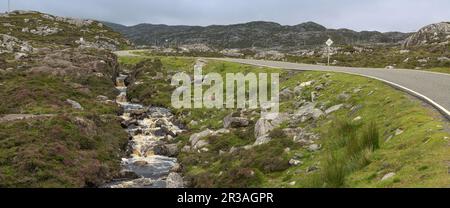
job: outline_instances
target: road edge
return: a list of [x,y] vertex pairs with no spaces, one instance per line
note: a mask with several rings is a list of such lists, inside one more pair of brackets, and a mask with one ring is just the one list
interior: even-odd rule
[[[431,105],[432,106],[437,110],[449,121],[450,121],[450,111],[449,111],[439,104],[433,100],[424,95],[413,90],[403,86],[384,79],[379,78],[367,75],[360,74],[356,73],[346,72],[332,72],[335,73],[341,73],[355,75],[377,80],[383,82],[392,87],[396,89],[407,93]],[[292,70],[303,71],[320,71],[318,70],[303,70],[291,69],[280,67],[274,67],[262,64],[252,64],[239,62],[233,62],[236,63],[251,65],[263,67]],[[232,62],[234,61],[229,61],[221,59],[219,59],[211,58],[214,60],[218,60],[223,61]]]

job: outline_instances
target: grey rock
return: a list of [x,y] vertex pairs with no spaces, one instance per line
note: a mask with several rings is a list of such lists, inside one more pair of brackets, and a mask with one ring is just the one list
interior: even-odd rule
[[390,179],[394,177],[396,174],[397,173],[392,172],[390,173],[389,173],[383,176],[381,180],[381,181],[385,181]]
[[346,93],[342,93],[337,96],[338,100],[344,101],[348,101],[351,97],[352,96]]
[[325,115],[326,113],[327,115],[335,112],[340,110],[344,105],[342,104],[338,104],[340,105],[336,105],[329,108],[325,111]]
[[322,84],[320,84],[316,86],[315,89],[316,91],[320,91],[324,89],[326,87]]
[[150,107],[148,110],[148,112],[151,117],[160,118],[165,117],[169,117],[173,116],[173,115],[169,109],[158,107]]
[[209,145],[208,141],[205,140],[201,140],[197,142],[193,147],[195,149],[202,149],[202,151],[207,152],[208,150],[204,148],[208,145]]
[[404,130],[400,129],[397,129],[395,132],[395,136],[398,136],[404,133]]
[[207,145],[208,145],[208,143],[202,139],[210,136],[214,134],[214,132],[208,129],[203,131],[202,132],[191,135],[190,139],[189,140],[193,149],[199,149]]
[[231,147],[229,153],[232,154],[238,151],[240,149],[236,147],[232,147],[232,149]]
[[438,57],[437,60],[441,62],[445,62],[450,61],[450,58],[444,57]]
[[178,131],[174,128],[168,127],[170,126],[163,125],[162,127],[161,125],[161,130],[166,134],[171,136],[172,137],[176,137],[178,133]]
[[442,22],[440,23],[432,24],[424,27],[419,30],[419,31],[415,33],[405,40],[403,46],[406,47],[410,47],[427,45],[444,43],[449,40],[447,40],[446,36],[450,35],[450,23],[448,22]]
[[138,125],[138,121],[135,119],[131,119],[129,120],[125,120],[121,122],[121,126],[124,128],[130,128],[132,126],[136,126]]
[[316,134],[305,131],[300,131],[299,134],[294,137],[293,141],[302,145],[309,145],[314,144],[314,141],[321,139]]
[[104,102],[109,100],[109,98],[105,96],[101,95],[97,96],[97,98],[98,101],[103,101]]
[[294,89],[294,94],[298,96],[302,95],[304,87],[300,86],[296,86]]
[[258,137],[255,142],[254,145],[255,146],[256,146],[269,143],[271,140],[271,139],[268,135],[265,135]]
[[280,95],[280,99],[283,100],[289,100],[293,98],[294,94],[289,88],[285,88],[287,89],[282,90],[279,95]]
[[390,65],[388,66],[386,66],[385,69],[391,69],[389,70],[395,69],[395,67]]
[[299,133],[303,131],[303,129],[299,128],[287,128],[282,130],[287,137],[289,138],[293,138],[299,134]]
[[321,148],[321,146],[317,144],[312,144],[308,147],[308,151],[315,152],[319,151]]
[[172,173],[169,174],[166,180],[166,188],[184,188],[184,182],[182,176],[180,174],[172,172]]
[[255,125],[255,137],[258,138],[268,134],[271,131],[275,128],[267,119],[262,118],[260,119],[259,119]]
[[66,102],[70,104],[71,106],[72,104],[72,108],[80,110],[84,110],[84,109],[81,105],[81,104],[73,100],[69,99],[67,99]]
[[226,116],[223,121],[225,130],[226,129],[231,128],[237,128],[246,127],[250,124],[249,123],[248,119],[240,117],[233,117],[233,114],[229,114],[231,115]]
[[358,105],[351,107],[350,110],[349,115],[354,115],[360,111],[363,107],[363,105],[359,104]]
[[187,153],[191,151],[191,146],[185,145],[187,146],[184,146],[181,150],[181,152]]
[[178,145],[176,144],[159,144],[161,145],[156,145],[153,150],[156,155],[158,155],[170,157],[174,157],[178,156],[179,152]]
[[301,107],[298,111],[294,113],[294,117],[300,118],[300,120],[302,123],[307,121],[311,119],[317,120],[323,116],[325,115],[322,110],[315,108],[316,104],[317,103],[308,103]]
[[178,163],[176,163],[171,169],[170,171],[172,172],[176,172],[177,173],[182,171],[182,166]]
[[25,53],[18,52],[20,53],[16,53],[15,56],[15,60],[20,60],[29,56]]
[[303,162],[299,160],[295,159],[292,159],[289,161],[289,165],[294,166],[298,166],[303,164]]

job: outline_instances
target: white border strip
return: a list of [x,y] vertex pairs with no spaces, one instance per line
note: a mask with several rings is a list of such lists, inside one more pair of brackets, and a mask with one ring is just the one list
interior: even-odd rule
[[337,73],[342,73],[354,75],[361,76],[377,80],[385,83],[399,90],[403,91],[420,99],[421,100],[426,102],[431,105],[439,111],[444,117],[450,121],[450,111],[449,111],[439,104],[431,99],[422,94],[408,88],[384,79],[379,78],[368,75],[361,74],[349,72],[336,71],[326,70],[306,70],[292,69],[280,67],[274,67],[263,64],[259,64],[243,63],[238,61],[234,61],[224,60],[219,59],[219,60],[244,64],[258,66],[271,68],[282,69],[294,70],[301,71],[325,71]]

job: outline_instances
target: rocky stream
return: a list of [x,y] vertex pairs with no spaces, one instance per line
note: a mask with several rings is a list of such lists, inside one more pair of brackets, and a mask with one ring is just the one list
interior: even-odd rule
[[122,125],[129,134],[130,138],[127,153],[128,157],[122,159],[122,169],[120,178],[104,186],[107,188],[183,188],[184,184],[182,176],[178,173],[180,170],[180,166],[177,162],[178,149],[177,144],[169,144],[177,135],[183,131],[175,123],[174,115],[167,108],[153,107],[148,107],[138,104],[128,102],[127,95],[127,87],[125,83],[127,75],[120,75],[116,81],[116,88],[120,91],[120,95],[116,98],[116,102],[123,108],[123,113],[121,116],[123,120]]

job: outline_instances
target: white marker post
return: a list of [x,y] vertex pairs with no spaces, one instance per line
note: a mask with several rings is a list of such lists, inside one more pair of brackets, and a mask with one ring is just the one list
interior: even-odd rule
[[327,45],[328,55],[328,67],[330,64],[330,47],[334,42],[329,38],[326,42],[325,44]]

